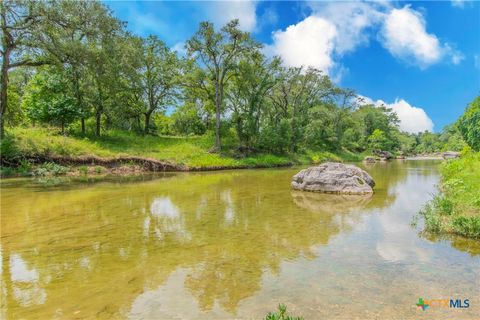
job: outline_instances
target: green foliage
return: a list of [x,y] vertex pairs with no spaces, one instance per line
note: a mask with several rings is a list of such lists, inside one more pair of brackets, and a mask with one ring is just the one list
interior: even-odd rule
[[191,135],[200,135],[206,133],[206,127],[204,123],[202,118],[201,109],[194,104],[190,103],[186,103],[178,108],[177,108],[171,117],[173,129],[175,133],[186,136]]
[[474,100],[467,108],[465,112],[458,121],[457,125],[464,139],[472,149],[476,151],[480,151],[480,96],[477,96]]
[[460,234],[467,237],[480,238],[480,189],[478,183],[480,180],[480,153],[476,152],[471,152],[463,155],[462,158],[446,162],[442,167],[442,179],[441,192],[432,199],[422,210],[419,214],[424,218],[426,230],[434,233],[443,232]]
[[265,320],[303,320],[304,318],[300,316],[291,316],[287,314],[287,309],[286,305],[282,304],[279,304],[277,312],[271,312],[266,315]]
[[50,70],[46,70],[36,74],[30,81],[26,89],[25,96],[23,100],[23,105],[30,119],[34,122],[38,122],[56,125],[60,125],[63,133],[65,126],[69,124],[81,115],[75,105],[73,96],[70,94],[68,84],[61,74]]
[[389,149],[388,146],[389,142],[386,136],[385,132],[379,129],[375,129],[372,133],[368,138],[368,144],[370,149],[373,150],[385,150]]
[[292,136],[291,125],[287,119],[282,119],[277,125],[271,124],[267,126],[260,132],[259,143],[260,148],[268,152],[271,152],[277,154],[284,154],[289,149],[285,142],[290,141]]
[[468,217],[462,216],[458,216],[453,219],[452,226],[456,232],[463,235],[467,237],[478,238],[480,238],[480,216]]
[[[240,29],[238,20],[232,20],[219,29],[209,22],[202,22],[193,37],[186,42],[187,57],[182,57],[155,36],[139,37],[130,34],[104,3],[95,1],[59,1],[37,2],[10,1],[1,3],[8,13],[3,22],[24,31],[11,33],[10,61],[24,68],[5,67],[9,77],[2,78],[7,89],[9,107],[1,112],[8,126],[47,124],[60,127],[70,135],[89,139],[63,139],[49,134],[46,141],[43,132],[37,137],[23,131],[14,145],[8,137],[2,141],[2,154],[16,161],[38,155],[96,154],[110,156],[114,154],[145,154],[194,166],[221,165],[236,166],[249,165],[247,158],[261,159],[265,154],[274,154],[283,159],[309,159],[316,162],[342,153],[341,158],[373,149],[407,153],[429,153],[444,150],[463,150],[466,140],[474,150],[478,149],[478,98],[473,102],[457,125],[445,128],[442,134],[429,133],[409,134],[399,131],[399,117],[389,108],[358,103],[354,90],[338,87],[328,75],[315,68],[284,67],[280,58],[270,58],[263,54],[259,43]],[[130,133],[162,135],[157,139],[147,139]],[[106,134],[105,139],[94,139],[91,133]],[[182,140],[174,135],[192,138]],[[128,147],[120,148],[120,143],[126,143]],[[309,151],[319,156],[308,156]],[[216,156],[207,152],[216,150]],[[27,15],[14,15],[21,11]]]
[[32,171],[32,175],[38,177],[44,177],[60,175],[66,173],[68,170],[68,168],[55,163],[50,162],[46,162],[37,167]]

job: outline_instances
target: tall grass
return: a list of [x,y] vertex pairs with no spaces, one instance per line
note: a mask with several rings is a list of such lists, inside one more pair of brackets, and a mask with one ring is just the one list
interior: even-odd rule
[[477,153],[469,151],[460,159],[448,161],[442,167],[441,171],[442,179],[440,193],[433,198],[419,213],[424,218],[426,231],[434,233],[453,233],[468,237],[480,239],[480,153]]

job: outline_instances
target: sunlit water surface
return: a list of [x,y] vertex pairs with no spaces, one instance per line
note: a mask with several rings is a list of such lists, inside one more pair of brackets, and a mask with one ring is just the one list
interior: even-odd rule
[[[439,162],[408,161],[375,164],[366,168],[378,183],[373,197],[352,197],[295,192],[290,189],[290,179],[300,168],[173,174],[133,179],[119,178],[107,181],[77,181],[50,185],[46,182],[25,179],[3,180],[1,192],[1,319],[203,319],[260,318],[283,302],[291,312],[309,319],[412,319],[420,316],[432,319],[478,319],[480,314],[480,242],[458,238],[427,240],[411,224],[412,218],[436,190]],[[469,309],[431,308],[423,311],[414,306],[420,296],[425,299],[470,299]]]

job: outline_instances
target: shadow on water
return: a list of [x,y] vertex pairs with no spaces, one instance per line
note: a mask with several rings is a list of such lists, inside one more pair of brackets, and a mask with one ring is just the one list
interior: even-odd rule
[[[243,302],[259,297],[264,290],[274,290],[264,283],[266,275],[283,278],[285,264],[301,263],[303,268],[307,262],[332,258],[317,249],[333,247],[337,237],[343,238],[365,224],[363,220],[392,206],[398,194],[394,188],[413,174],[429,176],[435,172],[431,166],[416,165],[408,168],[403,163],[389,163],[367,168],[377,182],[377,192],[371,197],[342,196],[292,192],[289,186],[291,177],[299,169],[253,170],[185,174],[169,174],[161,177],[137,177],[132,180],[77,181],[54,187],[40,187],[30,181],[13,181],[9,184],[2,184],[1,206],[2,314],[5,318],[47,318],[190,317],[209,314],[224,318],[242,314],[239,310]],[[255,315],[264,314],[263,304],[259,298]],[[182,300],[188,305],[195,301],[191,308],[175,309]],[[168,300],[173,293],[177,300]],[[172,301],[158,304],[154,301]]]

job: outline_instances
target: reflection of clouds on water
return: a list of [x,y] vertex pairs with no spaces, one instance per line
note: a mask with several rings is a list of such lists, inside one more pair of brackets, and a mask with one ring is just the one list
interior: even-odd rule
[[34,269],[28,269],[27,265],[20,255],[16,254],[12,254],[10,257],[10,267],[11,277],[12,281],[17,282],[33,282],[37,281],[39,277],[38,272]]
[[201,219],[204,212],[206,208],[208,203],[207,196],[205,195],[201,195],[200,201],[198,206],[196,210],[196,218],[197,220]]
[[180,216],[180,212],[177,206],[175,206],[169,197],[161,197],[154,199],[150,207],[150,211],[154,216],[158,217],[177,218]]
[[231,224],[233,221],[235,217],[234,205],[231,194],[231,190],[230,189],[228,190],[222,191],[220,195],[221,200],[226,204],[226,208],[224,214],[224,220],[227,224]]
[[421,248],[417,233],[410,225],[413,217],[425,202],[425,194],[430,194],[434,192],[434,185],[438,180],[435,175],[427,176],[414,173],[407,176],[409,178],[388,190],[396,195],[395,201],[388,209],[388,213],[378,215],[376,220],[380,224],[381,230],[381,239],[376,246],[377,253],[386,261],[393,262],[408,260],[412,256],[421,261],[428,261],[430,257],[427,249]]
[[169,233],[175,234],[178,239],[187,240],[191,240],[191,234],[185,230],[184,221],[179,208],[174,204],[170,198],[166,196],[158,197],[153,200],[150,206],[150,211],[155,220],[153,224],[149,216],[146,217],[143,223],[143,234],[148,237],[152,232],[151,230],[153,227],[153,235],[158,240],[164,240]]
[[41,288],[39,282],[39,274],[35,268],[29,268],[21,256],[17,254],[12,254],[9,261],[11,278],[13,285],[13,297],[21,306],[28,306],[34,304],[38,305],[46,302],[46,294],[45,289]]

